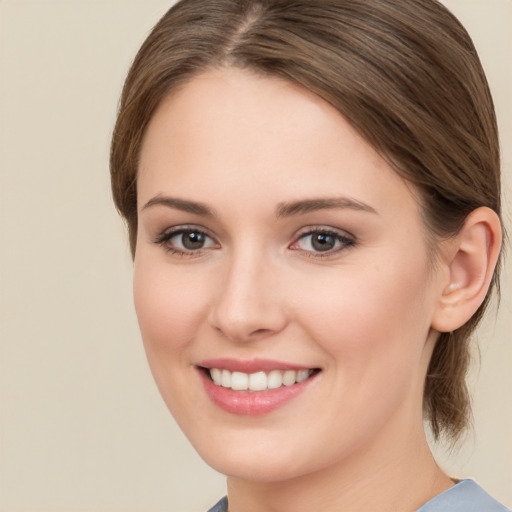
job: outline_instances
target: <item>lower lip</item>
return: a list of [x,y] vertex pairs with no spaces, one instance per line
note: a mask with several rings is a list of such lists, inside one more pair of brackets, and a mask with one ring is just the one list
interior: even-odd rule
[[237,391],[214,384],[207,376],[203,370],[200,370],[202,381],[207,394],[214,404],[229,413],[240,415],[253,416],[266,414],[275,410],[284,405],[305,391],[314,379],[316,374],[306,380],[291,386],[283,386],[279,388],[270,390],[253,392],[247,391]]

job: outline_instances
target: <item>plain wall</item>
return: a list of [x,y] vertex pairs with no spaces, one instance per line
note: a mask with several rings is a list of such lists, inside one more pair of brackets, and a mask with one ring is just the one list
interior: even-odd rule
[[[0,512],[109,511],[139,512],[207,510],[225,491],[224,480],[199,459],[171,418],[159,396],[148,369],[138,331],[131,296],[131,262],[123,226],[111,203],[108,170],[108,144],[123,78],[140,43],[171,2],[159,0],[5,0],[0,3],[0,467]],[[479,334],[482,363],[471,375],[475,394],[475,430],[457,454],[439,453],[444,467],[455,477],[473,476],[499,499],[512,506],[512,344],[512,269],[510,258],[503,273],[503,297],[497,320],[493,316]],[[445,0],[471,32],[491,82],[500,123],[505,177],[506,219],[510,230],[512,187],[512,0]]]

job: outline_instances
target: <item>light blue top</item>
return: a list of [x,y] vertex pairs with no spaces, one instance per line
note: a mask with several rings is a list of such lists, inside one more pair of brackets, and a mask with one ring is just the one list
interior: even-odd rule
[[[485,491],[473,480],[472,479],[462,480],[452,487],[431,500],[418,509],[417,512],[511,512],[510,510],[498,502]],[[227,512],[227,498],[225,497],[207,512]]]
[[493,498],[473,480],[468,479],[459,481],[457,484],[434,498],[421,507],[417,512],[510,512],[508,508],[498,502]]

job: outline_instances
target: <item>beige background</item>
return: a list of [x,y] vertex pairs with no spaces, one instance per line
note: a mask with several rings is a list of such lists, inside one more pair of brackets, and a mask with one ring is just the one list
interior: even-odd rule
[[[158,395],[147,368],[131,301],[131,266],[122,224],[111,206],[108,173],[108,144],[122,79],[139,44],[170,2],[161,0],[5,0],[0,3],[0,507],[1,512],[108,511],[202,511],[224,493],[223,478],[204,465],[175,426]],[[504,296],[497,322],[493,318],[480,334],[482,367],[472,375],[476,393],[474,433],[459,452],[441,459],[452,475],[473,476],[504,502],[512,506],[512,343],[512,268],[509,260],[504,276]],[[506,174],[507,220],[510,229],[512,186],[512,0],[446,0],[472,33],[491,81],[499,116]]]

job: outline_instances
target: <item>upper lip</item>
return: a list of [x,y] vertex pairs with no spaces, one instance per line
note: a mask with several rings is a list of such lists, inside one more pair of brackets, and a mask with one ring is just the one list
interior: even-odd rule
[[313,369],[314,367],[275,360],[265,359],[256,359],[244,360],[229,358],[216,358],[201,361],[196,366],[203,368],[209,369],[213,368],[224,369],[232,372],[236,371],[250,374],[262,371],[267,372],[274,370],[297,370],[295,371]]

